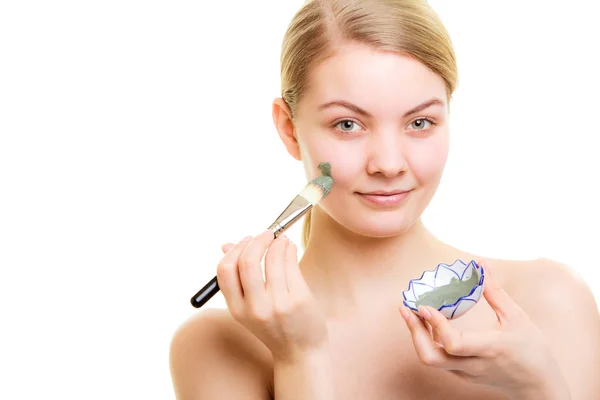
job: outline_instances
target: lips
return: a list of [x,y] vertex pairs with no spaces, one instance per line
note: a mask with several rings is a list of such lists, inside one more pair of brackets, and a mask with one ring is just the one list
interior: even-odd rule
[[396,190],[398,191],[378,191],[363,193],[357,192],[358,196],[362,199],[368,203],[372,205],[383,206],[393,206],[398,204],[402,202],[409,194],[412,190],[404,191]]
[[383,191],[363,192],[359,192],[359,194],[366,195],[378,195],[387,196],[400,194],[405,193],[410,191],[408,190],[398,190],[394,191]]

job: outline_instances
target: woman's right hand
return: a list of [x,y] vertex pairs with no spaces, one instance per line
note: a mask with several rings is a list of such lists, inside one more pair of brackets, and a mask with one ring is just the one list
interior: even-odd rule
[[[285,235],[275,239],[272,231],[268,230],[253,238],[249,236],[236,244],[224,244],[222,248],[225,254],[218,266],[217,273],[218,284],[225,298],[228,308],[234,319],[243,325],[269,348],[276,362],[292,362],[310,352],[323,350],[328,345],[328,333],[326,320],[301,273],[297,258],[297,248]],[[262,274],[261,263],[264,255],[265,263],[265,280]]]

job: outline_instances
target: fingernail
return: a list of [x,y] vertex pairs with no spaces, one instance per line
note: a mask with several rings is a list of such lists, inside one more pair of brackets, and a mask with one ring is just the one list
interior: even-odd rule
[[252,236],[250,235],[245,237],[241,240],[241,242],[245,242],[251,240],[252,238]]
[[419,307],[419,313],[424,319],[429,320],[432,318],[431,313],[424,307]]

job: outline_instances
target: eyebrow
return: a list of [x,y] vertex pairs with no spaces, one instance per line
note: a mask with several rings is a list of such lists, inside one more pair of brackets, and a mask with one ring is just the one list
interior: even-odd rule
[[[373,117],[370,113],[354,104],[350,102],[343,100],[335,100],[319,105],[318,110],[320,111],[330,107],[338,106],[346,108],[351,110],[365,117]],[[420,104],[408,111],[403,115],[403,118],[419,112],[432,106],[436,105],[440,106],[444,106],[445,104],[441,99],[437,98],[433,98]]]

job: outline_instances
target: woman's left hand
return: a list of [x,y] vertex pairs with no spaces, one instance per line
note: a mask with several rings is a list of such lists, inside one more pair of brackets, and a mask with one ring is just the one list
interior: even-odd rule
[[516,399],[541,398],[548,399],[558,395],[560,399],[569,398],[567,384],[558,367],[541,332],[525,313],[498,284],[489,266],[485,266],[484,297],[495,312],[498,320],[496,329],[488,331],[460,331],[451,325],[445,316],[432,307],[419,307],[419,314],[423,319],[404,306],[399,309],[409,328],[417,355],[423,364],[447,370],[468,381],[496,388]]

